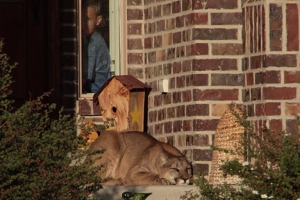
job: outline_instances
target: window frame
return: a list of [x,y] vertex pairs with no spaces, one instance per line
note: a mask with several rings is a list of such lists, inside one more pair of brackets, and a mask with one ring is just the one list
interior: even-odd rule
[[[120,16],[121,16],[123,12],[120,13],[120,7],[122,3],[123,0],[115,0],[111,1],[111,0],[109,2],[109,38],[109,50],[111,58],[110,68],[111,76],[111,77],[115,75],[120,75],[122,70],[121,71],[120,62],[121,58],[120,49],[121,49],[120,44],[120,25],[120,19],[121,20]],[[79,99],[82,98],[92,98],[94,94],[95,93],[82,93],[82,89],[83,85],[82,80],[82,72],[83,74],[82,65],[82,34],[81,30],[82,24],[81,18],[82,14],[82,0],[78,0],[78,26],[77,30],[78,40],[77,38],[78,44],[78,89]],[[111,38],[116,38],[114,39]]]

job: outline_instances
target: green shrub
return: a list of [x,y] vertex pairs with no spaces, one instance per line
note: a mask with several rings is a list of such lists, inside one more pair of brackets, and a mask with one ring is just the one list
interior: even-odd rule
[[[220,166],[225,176],[228,175],[238,175],[242,180],[241,185],[230,185],[226,183],[218,185],[211,185],[204,176],[200,176],[196,182],[199,188],[201,199],[237,199],[241,200],[262,199],[295,199],[300,198],[300,139],[299,134],[295,135],[286,134],[285,132],[278,132],[270,130],[266,128],[258,132],[253,131],[253,128],[247,120],[245,116],[240,116],[236,113],[234,113],[237,118],[237,121],[245,127],[246,135],[242,141],[245,151],[240,151],[238,150],[232,153],[242,155],[246,155],[248,162],[240,163],[236,160],[226,161]],[[297,117],[298,123],[299,121],[299,117]],[[192,199],[193,195],[189,197]],[[212,148],[215,150],[218,148]],[[218,151],[222,151],[220,148]]]
[[0,71],[1,75],[0,84],[0,175],[1,179],[0,186],[0,199],[86,199],[91,191],[101,188],[101,179],[95,175],[101,167],[91,167],[91,162],[83,165],[79,163],[88,155],[103,152],[101,151],[85,151],[79,150],[78,146],[87,143],[82,137],[76,136],[76,129],[75,120],[67,115],[63,115],[61,110],[57,118],[53,119],[50,115],[55,111],[55,105],[43,103],[44,98],[51,94],[46,93],[35,100],[28,101],[18,108],[12,108],[12,102],[7,98],[10,93],[9,86],[12,82],[11,71],[15,66],[9,64],[7,55],[2,52],[3,41],[1,39],[0,44]]

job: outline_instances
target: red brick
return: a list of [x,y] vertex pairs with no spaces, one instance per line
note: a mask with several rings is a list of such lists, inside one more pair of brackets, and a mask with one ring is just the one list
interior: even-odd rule
[[205,150],[197,149],[193,149],[193,161],[211,161],[212,159],[212,151],[209,149]]
[[197,44],[193,44],[186,46],[187,51],[186,54],[187,56],[200,55],[208,55],[208,44],[206,43],[195,43]]
[[204,25],[208,24],[208,14],[206,13],[193,13],[193,25]]
[[203,135],[197,134],[195,135],[187,135],[186,138],[186,146],[208,146],[209,144],[208,137],[207,135]]
[[159,36],[155,36],[154,39],[154,48],[162,47],[162,37],[160,34]]
[[296,67],[297,65],[297,56],[293,54],[285,54],[283,55],[267,55],[266,58],[266,67],[270,66],[279,67],[284,67],[282,66],[291,67]]
[[160,109],[162,110],[158,110],[157,113],[157,117],[158,121],[161,121],[166,119],[166,114],[167,116],[166,109]]
[[177,13],[181,12],[181,0],[179,1],[172,2],[172,13]]
[[218,123],[220,121],[217,119],[203,120],[199,119],[195,119],[194,121],[193,119],[193,123],[194,131],[215,131]]
[[149,110],[148,119],[150,123],[152,122],[156,122],[157,120],[157,111],[150,111]]
[[173,65],[173,74],[181,73],[182,69],[181,62],[174,62]]
[[184,27],[185,17],[186,16],[179,16],[175,18],[176,24],[176,28],[179,28]]
[[160,5],[153,7],[153,18],[156,18],[161,17],[162,10],[162,6]]
[[194,101],[203,100],[218,100],[222,101],[229,100],[238,100],[239,92],[239,90],[237,89],[210,89],[204,90],[198,89],[194,89],[193,92],[193,99]]
[[271,51],[281,51],[282,49],[282,8],[280,4],[270,4],[270,35],[269,33],[270,41],[270,47]]
[[179,46],[181,47],[176,47],[176,58],[185,57],[185,47],[183,46]]
[[242,92],[242,98],[243,102],[248,102],[250,99],[250,94],[249,89],[243,89]]
[[300,113],[300,103],[298,102],[296,103],[285,103],[285,115],[294,115],[294,116]]
[[163,69],[163,73],[164,75],[168,75],[172,73],[172,64],[170,63],[166,63],[168,64],[164,64]]
[[157,95],[155,96],[154,97],[154,106],[161,106],[163,103],[163,99],[162,95]]
[[206,13],[192,13],[185,15],[185,26],[198,25],[203,25],[208,24],[208,14]]
[[182,11],[184,11],[191,10],[192,4],[191,0],[181,0],[182,2]]
[[152,13],[152,8],[146,8],[144,11],[145,20],[146,19],[151,19],[152,17],[153,11]]
[[100,106],[93,102],[93,115],[101,115],[101,113]]
[[251,88],[251,101],[254,101],[261,100],[261,88]]
[[295,135],[299,134],[298,128],[298,124],[297,120],[293,119],[288,119],[290,120],[286,120],[286,133],[290,134]]
[[191,67],[192,61],[190,60],[186,60],[182,62],[182,71],[185,72],[191,71]]
[[172,97],[171,93],[168,93],[163,96],[163,101],[164,105],[167,105],[172,103]]
[[157,30],[156,28],[157,32],[164,31],[166,29],[165,24],[165,20],[161,20],[156,22],[157,24]]
[[[144,39],[144,44],[146,49],[150,49],[153,48],[152,41],[152,37],[149,37]],[[129,39],[128,42],[129,44]],[[135,40],[137,40],[136,38]],[[129,50],[129,47],[128,48]]]
[[171,13],[172,6],[171,3],[167,3],[169,4],[164,4],[163,7],[163,15],[166,16],[170,15]]
[[142,24],[140,23],[136,23],[134,24],[128,24],[127,27],[127,34],[130,35],[141,35],[142,33]]
[[254,105],[255,107],[255,116],[264,116],[265,114],[264,104],[258,104]]
[[169,85],[170,89],[174,89],[176,85],[176,81],[175,77],[171,78],[170,77]]
[[264,57],[262,56],[253,56],[251,57],[250,58],[250,63],[251,69],[258,69],[263,67],[263,63]]
[[172,122],[165,122],[164,125],[164,133],[171,133],[172,131]]
[[173,146],[175,145],[174,142],[175,138],[174,140],[174,136],[167,136],[167,138],[165,139],[167,139],[166,143]]
[[[147,58],[148,59],[144,59],[148,61],[148,63],[156,63],[157,59],[156,61],[156,53],[154,50],[153,52],[149,52],[148,55],[146,52]],[[141,61],[142,60],[131,60],[131,62],[134,61],[135,63],[130,63],[133,64],[142,64],[140,63],[136,63]],[[135,59],[140,59],[138,58],[142,59],[142,57],[139,57],[138,53],[137,55],[132,58]]]
[[182,101],[181,98],[181,92],[173,92],[173,103],[180,103]]
[[155,124],[154,130],[154,134],[157,135],[158,134],[162,134],[163,132],[163,124],[161,123],[159,124]]
[[193,71],[198,71],[215,70],[224,71],[233,70],[237,70],[237,60],[235,59],[194,59],[193,62]]
[[138,9],[127,9],[127,19],[128,21],[133,20],[142,20],[143,18],[143,11]]
[[293,3],[295,4],[287,4],[286,7],[286,15],[287,33],[287,50],[290,51],[298,51],[299,49],[299,4]]
[[285,71],[284,74],[284,83],[300,83],[300,71]]
[[185,115],[185,106],[183,105],[179,106],[177,106],[176,109],[176,115],[177,119],[179,117],[184,117]]
[[214,25],[233,25],[231,24],[237,25],[241,25],[243,22],[242,13],[238,12],[240,13],[212,13],[211,16],[211,24]]
[[193,39],[196,40],[234,40],[238,39],[237,33],[237,29],[229,29],[217,28],[213,29],[201,28],[197,28],[193,29]]
[[171,30],[175,29],[176,25],[176,22],[174,18],[169,18],[171,19],[167,19],[166,22],[166,28],[167,30]]
[[187,105],[186,108],[186,116],[208,116],[209,114],[209,105],[207,104],[195,104],[191,105]]
[[81,100],[79,100],[79,109],[78,114],[83,116],[87,115],[91,115],[91,107],[89,103],[89,100],[85,99]]
[[281,115],[281,103],[266,103],[265,106],[265,114],[268,116],[277,115]]
[[238,1],[240,0],[217,0],[219,1],[212,0],[208,0],[205,8],[208,9],[233,9],[238,8]]
[[247,73],[246,76],[247,82],[246,80],[247,86],[249,86],[253,85],[254,81],[253,73]]
[[192,94],[190,90],[186,90],[188,91],[183,91],[182,94],[182,98],[183,102],[190,102],[192,99],[191,93]]
[[181,77],[176,77],[176,88],[181,88],[185,87],[185,76],[179,76]]
[[203,9],[203,5],[202,5],[201,1],[197,0],[192,0],[192,10]]
[[181,36],[181,32],[177,32],[173,33],[173,43],[175,44],[183,42],[182,41]]
[[207,86],[208,84],[208,74],[193,74],[191,75],[187,75],[186,80],[186,86]]
[[184,121],[183,122],[183,131],[192,131],[192,124],[193,126],[192,120],[186,120]]
[[171,108],[167,108],[167,119],[175,118],[176,116],[176,111],[174,107],[169,107]]
[[175,48],[168,48],[167,51],[166,59],[168,60],[175,59]]
[[271,131],[278,132],[283,130],[282,124],[282,120],[280,119],[271,119],[269,122],[270,127],[269,128]]
[[174,121],[173,124],[173,132],[181,132],[182,130],[182,121],[180,120],[178,121]]
[[279,71],[266,71],[265,74],[265,78],[264,83],[272,84],[273,83],[281,83],[281,72]]
[[243,46],[242,44],[234,43],[215,43],[217,44],[212,44],[212,54],[215,55],[242,55],[243,53]]
[[297,89],[292,87],[267,87],[263,89],[264,99],[267,100],[289,100],[296,99],[296,95]]
[[[142,42],[142,40],[140,39],[128,39],[128,48],[129,50],[138,49],[143,49]],[[145,47],[146,45],[146,38],[145,40]],[[145,48],[147,48],[146,46]],[[149,46],[148,48],[150,48]]]
[[244,74],[212,74],[211,77],[211,85],[214,86],[244,86]]
[[142,5],[142,0],[127,0],[127,5],[137,6]]

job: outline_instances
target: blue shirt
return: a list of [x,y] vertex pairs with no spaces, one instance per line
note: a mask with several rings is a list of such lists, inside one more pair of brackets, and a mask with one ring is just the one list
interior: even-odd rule
[[87,79],[89,79],[93,82],[91,86],[91,92],[95,93],[96,92],[100,89],[105,82],[106,80],[110,78],[110,57],[109,50],[104,39],[99,33],[96,32],[91,35],[90,41],[88,45],[88,74]]

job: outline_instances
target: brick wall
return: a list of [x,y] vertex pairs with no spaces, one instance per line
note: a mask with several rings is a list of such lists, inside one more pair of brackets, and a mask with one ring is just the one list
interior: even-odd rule
[[300,81],[299,60],[299,1],[285,0],[270,0],[268,1],[249,1],[243,8],[245,24],[244,33],[244,50],[243,69],[246,75],[245,88],[243,91],[243,100],[247,106],[250,119],[255,120],[256,128],[260,128],[264,124],[275,130],[285,130],[289,133],[296,134],[296,121],[294,115],[300,113],[300,94],[299,85]]
[[78,75],[78,65],[77,44],[78,46],[77,37],[77,30],[78,26],[77,21],[77,0],[65,0],[60,2],[61,12],[61,39],[62,63],[61,65],[63,78],[62,85],[63,101],[64,111],[67,113],[73,114],[75,113],[77,97],[78,97],[77,93],[78,89],[78,79],[77,81]]
[[[219,119],[231,101],[242,102],[242,89],[244,85],[244,75],[242,68],[243,45],[242,40],[242,4],[241,0],[213,1],[180,0],[164,1],[140,1],[128,0],[128,72],[139,77],[152,87],[149,100],[148,132],[160,140],[172,144],[184,152],[194,163],[196,168],[208,172],[211,159],[211,153],[210,146],[213,140],[213,136]],[[159,91],[158,82],[165,78],[169,79],[169,93],[163,94]]]
[[[265,123],[272,128],[283,129],[290,133],[295,133],[295,122],[294,115],[300,112],[300,91],[299,84],[300,80],[299,59],[299,1],[290,0],[213,0],[127,0],[127,8],[126,29],[126,51],[121,53],[126,54],[126,63],[120,63],[125,66],[126,74],[131,74],[151,86],[152,90],[149,97],[148,132],[160,140],[167,142],[177,147],[187,155],[195,164],[195,168],[204,171],[209,171],[211,160],[211,152],[210,148],[219,119],[232,101],[246,106],[250,119],[254,121],[258,127]],[[78,88],[77,33],[77,0],[65,0],[60,2],[62,7],[62,58],[64,105],[68,112],[76,112],[82,115],[101,120],[100,113],[97,106],[92,103],[90,99],[78,99],[77,92]],[[158,82],[165,78],[169,80],[169,93],[163,94],[159,91]]]

